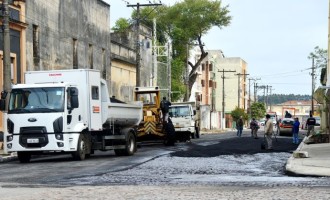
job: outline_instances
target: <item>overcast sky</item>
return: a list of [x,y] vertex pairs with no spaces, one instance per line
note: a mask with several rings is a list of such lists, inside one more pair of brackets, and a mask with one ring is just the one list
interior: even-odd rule
[[[226,57],[240,57],[248,63],[248,72],[251,77],[262,78],[258,83],[260,85],[271,85],[273,89],[272,93],[291,94],[311,94],[311,82],[310,69],[312,65],[312,61],[307,58],[309,53],[313,51],[316,45],[327,50],[328,22],[328,0],[222,0],[222,5],[229,5],[230,14],[233,18],[230,25],[222,29],[214,28],[206,35],[202,38],[205,43],[206,50],[216,50],[221,49]],[[112,6],[110,7],[111,28],[119,17],[129,18],[133,8],[127,7],[125,1],[131,4],[142,3],[148,3],[148,0],[104,0]],[[162,0],[163,4],[172,5],[178,0]],[[319,84],[319,75],[315,81]]]

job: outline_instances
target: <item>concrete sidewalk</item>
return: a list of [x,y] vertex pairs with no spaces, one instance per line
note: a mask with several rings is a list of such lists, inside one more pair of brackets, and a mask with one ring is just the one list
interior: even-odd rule
[[330,143],[307,144],[303,143],[307,138],[305,137],[291,157],[289,158],[285,167],[287,172],[294,175],[317,176],[330,176]]

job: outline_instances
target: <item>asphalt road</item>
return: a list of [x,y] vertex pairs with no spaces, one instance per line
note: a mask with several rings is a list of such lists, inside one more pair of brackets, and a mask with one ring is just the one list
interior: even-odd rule
[[[269,165],[270,168],[283,176],[282,168],[285,163],[285,160],[298,146],[291,143],[291,137],[278,137],[276,142],[274,137],[274,151],[261,150],[260,146],[263,136],[259,139],[255,139],[251,137],[249,130],[245,130],[242,137],[237,137],[235,132],[230,132],[214,134],[203,134],[200,139],[195,139],[188,143],[178,143],[172,147],[165,146],[161,143],[141,143],[137,153],[135,155],[127,157],[117,157],[112,151],[108,152],[102,152],[96,151],[96,154],[83,161],[73,161],[70,155],[45,156],[32,158],[31,163],[26,164],[22,164],[17,161],[0,164],[0,179],[3,185],[11,186],[23,184],[27,186],[34,187],[37,185],[63,187],[75,185],[110,185],[125,184],[129,185],[142,184],[164,183],[169,184],[173,182],[176,178],[167,178],[171,176],[181,176],[180,171],[183,177],[178,178],[183,180],[189,176],[203,174],[217,175],[222,174],[224,170],[228,173],[225,165],[241,165],[242,159],[251,158],[255,159],[254,163],[263,162],[257,157],[261,155],[265,158],[265,153],[270,155],[264,162],[272,162],[267,160],[277,155],[278,159],[273,165]],[[253,172],[259,167],[253,167],[253,169],[238,169],[242,175],[246,174],[250,176],[261,176],[260,174]],[[224,156],[228,154],[233,162],[230,163],[221,161],[223,166],[215,161],[220,156]],[[201,168],[194,172],[194,168],[189,167],[202,163],[202,158],[208,162],[208,166],[201,166]],[[215,169],[212,171],[206,169],[211,166]],[[232,173],[235,174],[237,169],[232,168]],[[175,168],[172,172],[168,169],[172,167]],[[266,175],[266,176],[274,176],[274,174]],[[144,172],[149,175],[143,176]],[[197,180],[192,180],[191,183],[195,182]],[[185,160],[192,158],[194,160]],[[263,171],[262,176],[265,175]]]

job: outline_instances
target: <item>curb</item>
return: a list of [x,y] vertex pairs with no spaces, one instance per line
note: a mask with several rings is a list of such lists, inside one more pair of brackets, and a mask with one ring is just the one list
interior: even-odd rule
[[[294,166],[292,164],[293,160],[296,159],[298,159],[293,156],[293,152],[292,154],[288,159],[285,165],[285,170],[286,174],[294,176],[296,176],[303,175],[295,172],[294,173],[295,169],[294,171]],[[300,143],[296,150],[296,151],[300,151],[303,147],[305,145],[304,141],[305,141],[307,137],[305,136],[303,140]]]
[[[330,176],[324,174],[329,174],[329,169],[325,169],[324,167],[314,166],[305,166],[300,162],[298,161],[300,161],[307,158],[295,158],[293,154],[292,154],[285,165],[285,173],[290,176],[309,177],[321,177]],[[309,144],[306,144],[304,143],[307,139],[306,135],[305,137],[302,141],[298,147],[296,151],[301,151],[304,146]],[[293,163],[296,162],[295,164]]]

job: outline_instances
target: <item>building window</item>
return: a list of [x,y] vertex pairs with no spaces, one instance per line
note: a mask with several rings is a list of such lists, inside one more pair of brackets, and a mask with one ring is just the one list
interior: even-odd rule
[[40,58],[40,54],[39,37],[39,27],[37,25],[33,25],[33,59],[34,65],[36,70],[39,70]]
[[93,69],[93,45],[91,44],[89,44],[88,54],[89,58],[89,63],[90,69]]
[[209,87],[213,87],[213,81],[211,80],[209,80]]
[[73,38],[73,44],[72,42],[73,48],[73,56],[72,54],[73,58],[73,69],[78,69],[78,54],[77,50],[78,52],[77,46],[78,48],[77,44],[78,45],[77,39]]
[[205,80],[201,80],[201,83],[202,87],[205,87]]
[[209,64],[209,71],[213,71],[213,64]]

